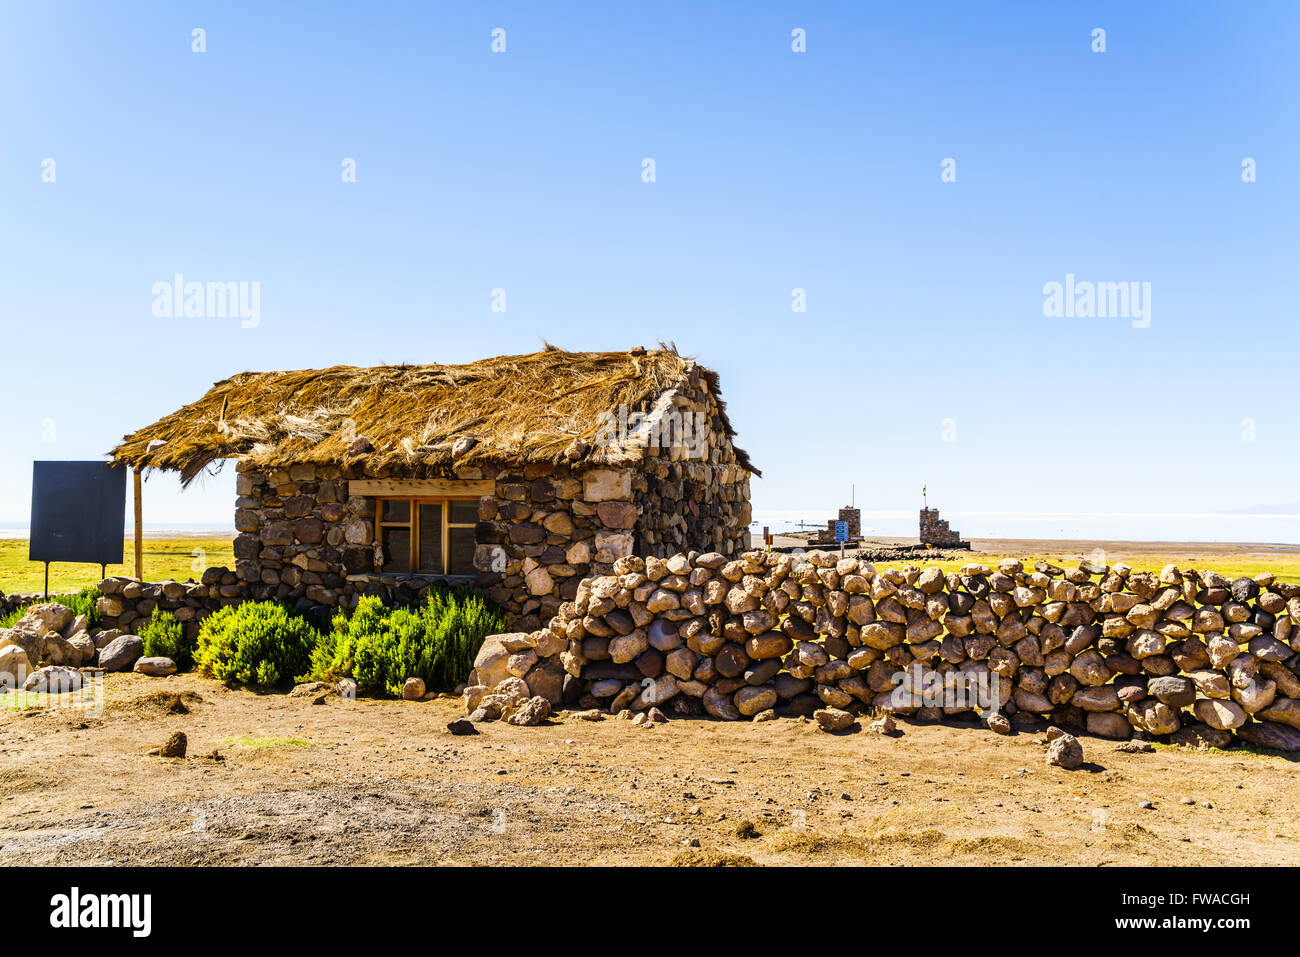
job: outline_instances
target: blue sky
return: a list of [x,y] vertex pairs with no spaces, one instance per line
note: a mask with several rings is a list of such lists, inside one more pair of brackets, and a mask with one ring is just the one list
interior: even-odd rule
[[[764,472],[752,491],[759,518],[824,520],[855,491],[872,527],[912,531],[921,485],[968,535],[1090,532],[1099,536],[1300,541],[1300,519],[1204,517],[1264,505],[1300,514],[1300,447],[1294,372],[1300,287],[1299,6],[1293,3],[754,4],[140,4],[6,3],[0,27],[0,288],[9,400],[1,405],[0,523],[26,525],[32,459],[89,459],[238,370],[461,360],[539,348],[610,349],[667,340],[719,371],[740,442]],[[179,272],[189,280],[260,282],[260,320],[154,317],[152,285]],[[1149,327],[1121,318],[1046,318],[1043,285],[1066,278],[1151,284]],[[167,475],[145,483],[150,524],[231,524],[233,468],[184,491]],[[791,51],[792,29],[806,30],[807,53]],[[206,30],[206,53],[191,52],[193,28]],[[491,52],[492,29],[506,30],[506,52]],[[792,312],[792,289],[806,290],[807,312]],[[356,183],[341,181],[343,159],[356,159]],[[1257,182],[1241,182],[1245,157],[1257,162]],[[642,159],[655,159],[656,182],[642,182]],[[940,181],[944,159],[956,160],[956,182]],[[506,290],[506,313],[490,311],[496,288]],[[1106,52],[1092,52],[1094,28],[1106,30]],[[56,181],[42,182],[44,159],[55,160]]]

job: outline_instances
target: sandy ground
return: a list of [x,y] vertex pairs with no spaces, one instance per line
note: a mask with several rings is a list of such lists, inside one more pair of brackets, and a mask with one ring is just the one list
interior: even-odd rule
[[[1121,753],[1113,742],[1084,738],[1085,768],[1071,772],[1045,767],[1042,736],[1023,733],[1004,738],[971,726],[900,724],[900,737],[880,737],[862,730],[833,737],[797,720],[735,723],[680,719],[645,729],[614,718],[592,723],[566,717],[532,729],[490,723],[476,736],[452,737],[444,725],[462,711],[455,698],[414,702],[304,698],[238,690],[189,675],[162,679],[109,674],[102,717],[48,707],[0,712],[0,853],[7,864],[630,864],[703,863],[1184,864],[1291,863],[1300,829],[1296,766],[1285,758],[1242,751]],[[189,737],[188,758],[164,759],[146,754],[177,729]]]

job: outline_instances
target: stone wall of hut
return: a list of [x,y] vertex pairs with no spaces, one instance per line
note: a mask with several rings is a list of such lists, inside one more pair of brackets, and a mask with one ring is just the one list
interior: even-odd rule
[[629,423],[612,411],[610,441],[645,449],[645,459],[631,467],[582,467],[537,462],[516,469],[482,466],[406,475],[395,470],[303,464],[267,469],[238,464],[234,576],[244,597],[331,606],[354,604],[360,595],[373,594],[398,602],[420,601],[429,584],[428,577],[381,574],[375,539],[375,498],[348,494],[350,479],[439,478],[494,481],[494,492],[479,499],[474,576],[466,580],[505,610],[511,628],[534,629],[555,615],[564,601],[572,601],[582,578],[611,574],[615,560],[631,555],[663,556],[694,548],[732,556],[744,549],[750,517],[749,472],[738,463],[718,407],[703,377],[697,375],[664,397],[654,415]]
[[[515,470],[486,466],[447,471],[441,478],[494,481],[494,493],[479,498],[474,575],[456,580],[470,584],[505,611],[510,628],[534,629],[557,614],[563,602],[573,601],[582,578],[612,574],[616,560],[634,554],[659,555],[693,547],[735,556],[744,548],[750,513],[748,472],[737,464],[730,446],[714,433],[688,457],[681,447],[655,448],[638,467],[578,469],[538,462]],[[269,469],[238,464],[233,568],[207,568],[198,583],[109,581],[102,611],[106,627],[135,630],[157,605],[193,621],[219,606],[245,600],[281,600],[304,606],[352,607],[361,595],[373,594],[395,603],[421,602],[432,580],[424,576],[381,573],[375,539],[375,498],[349,494],[349,480],[410,478],[392,470],[301,464]]]

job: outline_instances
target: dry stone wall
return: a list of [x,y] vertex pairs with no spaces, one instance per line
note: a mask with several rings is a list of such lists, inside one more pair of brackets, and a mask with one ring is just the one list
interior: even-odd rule
[[1237,737],[1270,747],[1300,749],[1300,587],[1266,575],[1230,580],[1211,571],[1166,567],[1159,574],[1084,562],[1076,569],[1006,560],[996,570],[970,563],[956,573],[918,567],[878,570],[867,562],[817,550],[802,557],[752,550],[732,559],[718,552],[619,558],[610,574],[583,579],[543,629],[489,639],[465,693],[467,709],[481,720],[502,716],[531,695],[573,707],[611,712],[656,708],[733,720],[769,712],[806,716],[824,707],[916,715],[923,719],[976,713],[995,730],[1050,721],[1118,740],[1135,734],[1189,744],[1223,746]]

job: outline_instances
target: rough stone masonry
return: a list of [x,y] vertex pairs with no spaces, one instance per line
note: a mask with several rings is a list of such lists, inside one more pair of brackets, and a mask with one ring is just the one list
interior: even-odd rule
[[[1237,738],[1268,747],[1300,750],[1300,587],[1267,575],[1231,580],[1211,571],[1165,567],[1159,574],[1082,561],[1076,570],[1004,559],[995,570],[972,562],[956,573],[914,566],[880,571],[867,562],[818,551],[801,556],[750,550],[733,559],[718,552],[619,558],[610,574],[583,579],[541,630],[492,637],[484,646],[465,694],[466,709],[479,721],[507,716],[531,697],[542,696],[553,704],[612,713],[655,709],[734,720],[762,715],[805,716],[823,708],[907,714],[930,720],[977,710],[989,727],[1039,726],[1045,719],[1107,738],[1149,737],[1202,746],[1224,746]],[[931,704],[919,689],[954,678],[979,679],[998,690],[992,709],[965,700]]]

